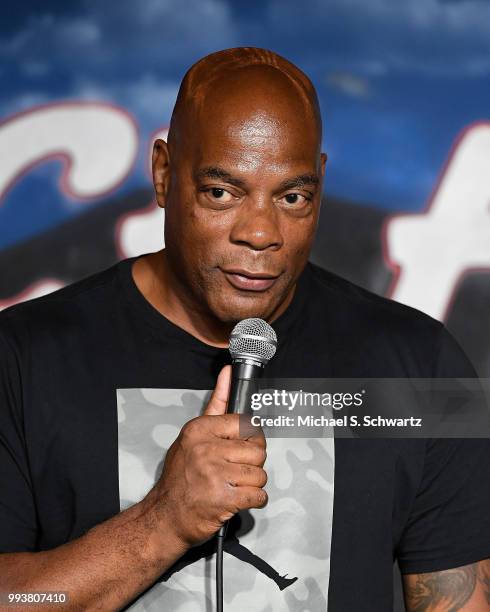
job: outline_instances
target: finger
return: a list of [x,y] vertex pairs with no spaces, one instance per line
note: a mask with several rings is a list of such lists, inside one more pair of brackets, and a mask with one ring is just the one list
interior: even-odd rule
[[265,448],[266,444],[265,434],[261,426],[253,425],[251,419],[251,415],[247,414],[240,414],[240,436],[241,438]]
[[246,486],[240,486],[233,489],[233,493],[234,502],[240,509],[261,508],[265,506],[268,500],[267,492],[262,488]]
[[225,461],[232,463],[252,465],[262,467],[265,461],[267,454],[264,446],[260,446],[249,441],[240,439],[230,440],[222,440],[220,443],[221,455]]
[[227,365],[223,367],[218,376],[215,388],[212,394],[211,398],[206,407],[203,414],[208,415],[221,415],[226,413],[229,390],[231,379],[231,365]]
[[264,487],[267,482],[267,472],[262,468],[254,465],[231,463],[229,463],[224,471],[225,480],[232,486],[248,486],[261,488]]

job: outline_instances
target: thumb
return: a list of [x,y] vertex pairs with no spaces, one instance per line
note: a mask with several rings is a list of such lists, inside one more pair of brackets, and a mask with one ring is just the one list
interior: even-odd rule
[[203,413],[205,415],[221,415],[226,413],[229,391],[231,380],[231,372],[232,368],[229,364],[223,367],[218,376],[215,388],[209,401]]

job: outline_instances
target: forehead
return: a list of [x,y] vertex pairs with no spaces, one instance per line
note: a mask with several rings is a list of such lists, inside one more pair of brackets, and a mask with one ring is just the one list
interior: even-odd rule
[[247,117],[236,117],[231,122],[216,121],[211,118],[200,126],[199,131],[200,137],[198,146],[193,157],[195,164],[212,163],[213,160],[222,160],[239,167],[258,169],[269,165],[282,166],[293,165],[297,163],[315,163],[317,155],[317,140],[299,122],[283,121],[279,118],[266,113],[261,112],[252,114]]
[[257,165],[273,162],[278,163],[315,163],[319,153],[321,135],[315,109],[303,89],[287,75],[269,66],[253,66],[217,76],[197,89],[195,99],[190,105],[186,123],[187,159],[192,159],[193,164],[211,164],[226,160],[230,163],[250,165],[252,161]]

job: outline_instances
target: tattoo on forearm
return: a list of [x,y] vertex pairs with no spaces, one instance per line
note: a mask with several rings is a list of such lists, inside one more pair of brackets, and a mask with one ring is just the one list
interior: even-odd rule
[[478,564],[478,580],[482,586],[485,597],[488,604],[490,604],[490,559],[482,561]]
[[411,612],[428,612],[439,606],[443,606],[447,612],[458,612],[470,599],[475,589],[477,578],[477,563],[466,566],[440,572],[418,574],[414,583],[409,582],[406,591],[406,599],[407,609]]

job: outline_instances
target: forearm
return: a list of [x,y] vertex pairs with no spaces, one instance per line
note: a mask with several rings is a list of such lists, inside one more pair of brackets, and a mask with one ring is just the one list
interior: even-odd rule
[[67,593],[67,605],[56,605],[56,610],[116,610],[123,607],[149,586],[189,548],[172,532],[172,525],[166,522],[151,496],[112,518],[94,527],[81,537],[52,550],[35,553],[7,553],[0,555],[0,592],[31,592],[62,591]]
[[404,576],[404,588],[406,608],[407,612],[481,612],[490,608],[490,560],[484,560],[476,563],[444,571],[409,575]]

